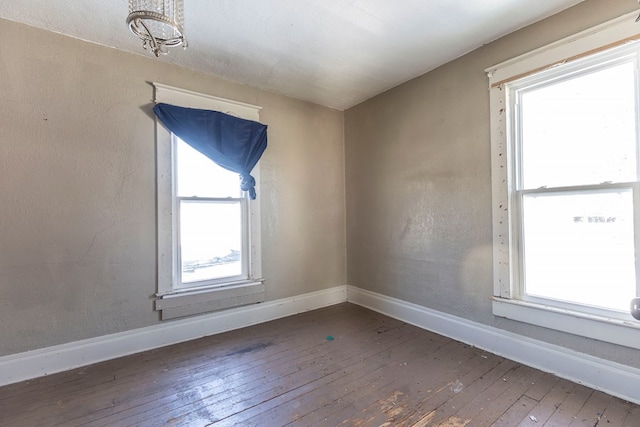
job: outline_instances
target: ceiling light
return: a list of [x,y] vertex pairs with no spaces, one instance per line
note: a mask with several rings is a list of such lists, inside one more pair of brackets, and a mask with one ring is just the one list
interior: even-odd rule
[[129,14],[126,21],[131,31],[136,35],[143,40],[143,47],[151,52],[157,57],[161,54],[168,54],[167,48],[182,45],[186,49],[187,43],[183,33],[184,15],[183,11],[184,9],[183,0],[129,0]]

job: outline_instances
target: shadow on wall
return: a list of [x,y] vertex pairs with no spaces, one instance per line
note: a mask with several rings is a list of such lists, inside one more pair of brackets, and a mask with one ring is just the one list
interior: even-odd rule
[[460,273],[460,281],[463,293],[462,297],[470,300],[467,304],[473,305],[477,311],[484,306],[490,307],[490,299],[493,294],[493,257],[491,244],[484,244],[473,248],[464,256]]

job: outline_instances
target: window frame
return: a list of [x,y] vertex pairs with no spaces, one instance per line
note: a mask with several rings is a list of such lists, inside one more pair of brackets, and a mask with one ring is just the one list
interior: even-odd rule
[[[262,276],[261,251],[260,199],[251,200],[244,191],[241,204],[245,205],[243,225],[246,235],[246,275],[212,281],[204,285],[188,286],[180,285],[180,262],[176,245],[179,239],[177,221],[179,222],[177,204],[180,198],[176,194],[174,151],[177,138],[156,117],[157,207],[157,286],[155,309],[160,312],[163,320],[249,304],[263,302],[265,298],[264,280]],[[154,82],[155,96],[153,101],[186,107],[219,111],[249,120],[259,121],[260,107],[174,87]],[[256,191],[260,195],[260,161],[251,172],[256,181]]]
[[[522,298],[520,255],[521,246],[520,235],[522,190],[516,185],[519,178],[514,167],[520,154],[515,141],[515,112],[511,106],[511,97],[515,95],[510,86],[515,82],[525,80],[542,71],[562,72],[563,65],[571,66],[575,61],[599,52],[640,40],[640,28],[635,22],[635,13],[631,13],[487,69],[490,94],[492,193],[494,290],[492,301],[493,315],[634,348],[640,349],[640,322],[635,321],[631,316],[612,316],[607,310],[587,309],[580,305],[559,303],[539,298]],[[638,193],[636,183],[631,183],[636,201]],[[637,225],[638,212],[640,208],[636,208],[635,216]],[[600,189],[608,186],[592,186]]]

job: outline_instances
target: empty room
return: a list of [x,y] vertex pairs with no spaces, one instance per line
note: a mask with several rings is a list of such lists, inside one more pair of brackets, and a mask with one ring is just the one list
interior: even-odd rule
[[29,1],[0,3],[0,426],[640,426],[640,24],[637,0],[323,0],[91,0]]

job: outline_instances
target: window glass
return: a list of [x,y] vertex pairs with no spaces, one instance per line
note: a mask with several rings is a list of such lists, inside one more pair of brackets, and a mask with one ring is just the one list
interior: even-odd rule
[[178,138],[176,145],[176,157],[177,185],[176,195],[179,197],[212,197],[222,198],[229,197],[236,198],[241,197],[240,182],[239,174],[234,172],[229,171],[219,166],[211,160]]
[[241,202],[230,202],[226,203],[191,200],[181,200],[180,205],[180,251],[181,257],[182,283],[190,283],[242,275],[242,221]]
[[552,193],[528,195],[523,196],[524,281],[526,294],[534,296],[623,311],[628,311],[629,301],[636,296],[634,244],[633,193],[631,189],[594,191],[585,193]]
[[539,85],[519,91],[521,168],[522,183],[521,188],[528,189],[595,184],[606,182],[629,182],[636,179],[635,62],[628,61],[576,76],[562,79],[556,83]]

